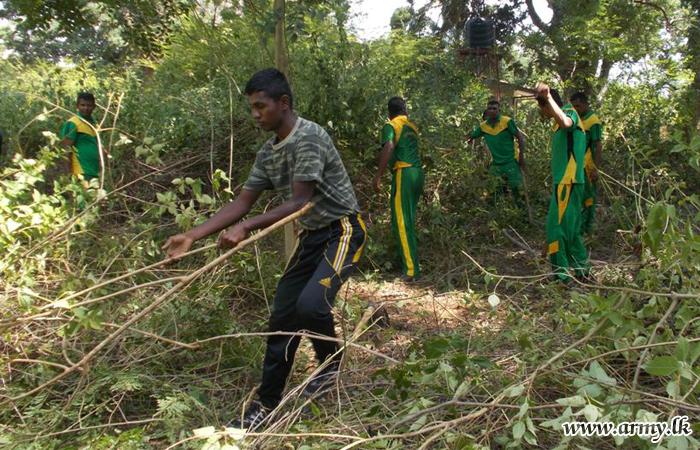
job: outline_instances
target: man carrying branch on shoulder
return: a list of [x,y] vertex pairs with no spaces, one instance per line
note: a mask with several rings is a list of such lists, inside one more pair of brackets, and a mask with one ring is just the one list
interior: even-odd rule
[[584,185],[583,165],[585,152],[585,135],[581,119],[571,104],[564,105],[558,92],[542,82],[536,85],[536,96],[540,109],[540,114],[546,118],[554,118],[554,123],[551,139],[551,167],[553,190],[547,221],[548,253],[553,270],[560,281],[569,282],[572,271],[577,276],[588,276],[588,256],[580,235],[581,217],[581,209]]
[[[297,240],[297,245],[279,282],[274,301],[274,309],[269,321],[269,332],[298,332],[302,329],[335,339],[334,321],[331,310],[338,290],[352,272],[362,253],[366,237],[366,231],[349,177],[333,142],[321,126],[297,116],[294,111],[292,92],[284,75],[276,69],[267,69],[256,73],[247,84],[245,89],[252,116],[264,131],[271,131],[276,134],[260,149],[243,189],[234,201],[225,206],[209,220],[185,233],[172,236],[163,247],[171,258],[187,252],[195,241],[233,226],[218,238],[219,248],[233,248],[247,237],[250,232],[265,228],[300,210],[309,202],[314,202],[314,208],[299,220],[302,230]],[[259,427],[281,400],[300,340],[299,336],[276,336],[268,336],[261,384],[257,393],[258,399],[250,404],[233,423],[235,427],[253,429]],[[339,346],[335,341],[311,339],[319,363],[329,363],[305,388],[303,395],[310,396],[329,389],[337,378],[340,360]],[[268,189],[275,189],[285,200],[281,205],[263,214],[244,219],[262,192]]]

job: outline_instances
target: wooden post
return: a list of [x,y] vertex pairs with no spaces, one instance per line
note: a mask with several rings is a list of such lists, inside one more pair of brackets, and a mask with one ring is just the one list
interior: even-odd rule
[[[275,28],[275,67],[289,79],[288,74],[288,61],[286,53],[285,40],[285,0],[274,0],[273,8],[277,18],[277,22]],[[296,237],[294,223],[290,222],[284,226],[285,254],[287,259],[291,258],[294,249]]]

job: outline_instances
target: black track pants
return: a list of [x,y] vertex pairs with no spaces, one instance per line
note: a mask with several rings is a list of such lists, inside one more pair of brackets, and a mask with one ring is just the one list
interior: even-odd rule
[[[297,241],[297,246],[279,283],[274,301],[274,309],[269,321],[269,332],[282,331],[293,332],[304,330],[335,338],[334,321],[331,312],[337,292],[350,275],[361,255],[366,238],[365,226],[359,214],[342,218],[319,230],[303,230]],[[262,382],[258,394],[263,405],[272,408],[279,403],[300,341],[300,337],[280,336],[269,336],[267,342],[267,347],[264,361]],[[323,362],[337,352],[339,347],[336,342],[311,339],[318,361]]]

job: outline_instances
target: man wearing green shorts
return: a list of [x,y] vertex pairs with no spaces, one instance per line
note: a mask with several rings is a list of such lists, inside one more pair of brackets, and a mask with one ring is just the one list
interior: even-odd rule
[[584,128],[586,132],[586,149],[584,167],[585,172],[584,183],[584,191],[582,211],[582,216],[581,233],[586,233],[590,235],[592,231],[597,201],[597,182],[598,178],[597,169],[602,165],[602,123],[595,112],[590,107],[589,99],[586,94],[582,92],[578,92],[571,97],[571,104],[577,112],[582,120]]
[[78,94],[76,107],[78,112],[63,125],[61,134],[62,140],[61,145],[70,151],[65,171],[76,177],[82,176],[84,182],[88,182],[92,179],[98,177],[100,172],[100,161],[96,129],[97,125],[92,115],[95,108],[95,98],[92,93],[82,92]]
[[541,116],[555,119],[551,140],[551,167],[553,190],[547,221],[548,252],[553,270],[559,280],[569,282],[572,274],[579,276],[588,276],[588,256],[580,235],[581,217],[581,209],[584,185],[584,175],[583,164],[585,152],[585,135],[581,119],[571,104],[564,105],[557,91],[539,82],[536,89]]
[[389,120],[382,129],[381,142],[383,146],[379,159],[379,166],[374,181],[375,190],[379,191],[382,177],[387,167],[392,167],[391,204],[392,228],[398,243],[402,273],[401,280],[406,281],[412,281],[419,276],[420,272],[417,236],[415,228],[417,204],[424,188],[424,175],[418,150],[418,128],[408,120],[405,101],[400,97],[392,97],[388,103]]

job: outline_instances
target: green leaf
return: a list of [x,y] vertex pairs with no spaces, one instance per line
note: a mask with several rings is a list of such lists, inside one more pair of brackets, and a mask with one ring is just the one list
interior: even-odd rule
[[679,382],[674,381],[667,383],[666,390],[670,398],[675,400],[679,397],[680,391],[680,387],[678,383]]
[[504,395],[508,397],[517,397],[519,396],[524,392],[525,388],[524,384],[518,384],[520,385],[512,386],[510,387],[505,390]]
[[583,406],[587,403],[583,396],[579,396],[581,395],[578,395],[574,396],[565,398],[557,399],[556,402],[562,405],[577,407],[579,406]]
[[519,440],[523,437],[526,431],[526,424],[523,422],[517,422],[513,428],[513,435],[514,439]]
[[598,407],[595,406],[591,404],[589,404],[584,407],[585,408],[581,411],[584,416],[590,422],[595,422],[602,415]]
[[643,366],[644,370],[651,375],[658,376],[667,376],[672,374],[678,370],[680,366],[678,361],[674,357],[670,356],[662,356],[653,359]]
[[658,203],[652,207],[647,220],[647,229],[643,237],[644,242],[650,249],[655,256],[657,254],[666,223],[667,217],[667,212],[666,205],[662,203]]
[[678,361],[686,361],[690,354],[690,344],[687,338],[682,337],[678,339],[678,344],[675,351],[675,356]]
[[589,371],[590,375],[598,381],[607,384],[616,385],[617,381],[615,378],[609,377],[603,368],[598,361],[593,361],[590,366]]

